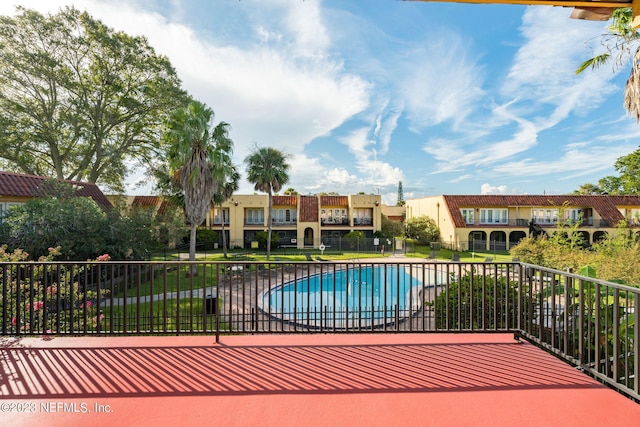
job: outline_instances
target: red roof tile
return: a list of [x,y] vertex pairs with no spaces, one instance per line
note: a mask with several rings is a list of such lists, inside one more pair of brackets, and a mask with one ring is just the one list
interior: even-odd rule
[[318,222],[318,196],[300,196],[300,213],[299,222]]
[[284,195],[282,196],[273,196],[272,202],[274,206],[297,206],[297,196],[293,195]]
[[143,207],[157,207],[161,201],[161,198],[157,196],[135,196],[133,202],[132,201],[132,206]]
[[349,200],[348,196],[321,196],[320,199],[320,206],[348,206],[349,204]]
[[617,206],[640,206],[640,196],[584,195],[469,195],[445,195],[443,196],[456,227],[464,228],[466,225],[460,211],[463,207],[492,207],[496,208],[503,207],[542,207],[551,206],[560,207],[566,203],[572,207],[592,208],[611,226],[615,226],[619,221],[624,219]]
[[[0,196],[6,196],[32,198],[41,197],[47,194],[48,187],[47,182],[53,178],[9,172],[0,171]],[[105,210],[111,209],[112,205],[96,184],[77,181],[66,180],[65,182],[75,188],[75,194],[79,197],[91,197],[99,206]]]

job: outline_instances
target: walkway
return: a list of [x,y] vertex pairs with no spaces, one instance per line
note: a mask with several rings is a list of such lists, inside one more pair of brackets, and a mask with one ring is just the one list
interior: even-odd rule
[[4,338],[0,350],[0,425],[11,426],[178,426],[528,426],[569,426],[638,425],[640,406],[529,343],[517,344],[509,334],[365,334],[361,335],[296,335],[224,336],[217,346],[212,336],[120,337],[91,337],[11,340]]

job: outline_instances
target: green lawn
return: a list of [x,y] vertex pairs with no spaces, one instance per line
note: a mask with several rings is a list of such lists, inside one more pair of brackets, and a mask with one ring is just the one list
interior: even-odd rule
[[[125,306],[107,307],[103,309],[104,318],[101,323],[101,329],[106,332],[112,330],[112,325],[114,331],[141,332],[170,332],[179,330],[184,331],[216,331],[216,316],[204,314],[204,302],[202,298],[195,298],[192,300],[183,298],[178,305],[176,299],[162,302],[131,304]],[[220,329],[228,329],[228,325],[220,321]],[[218,299],[218,310],[221,306],[221,301]]]

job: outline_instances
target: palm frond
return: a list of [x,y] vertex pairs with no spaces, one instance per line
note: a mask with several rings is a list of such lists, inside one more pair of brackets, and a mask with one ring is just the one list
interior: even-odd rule
[[581,73],[588,68],[596,69],[602,65],[606,64],[611,59],[611,55],[608,53],[603,53],[592,58],[582,63],[575,72],[576,75]]

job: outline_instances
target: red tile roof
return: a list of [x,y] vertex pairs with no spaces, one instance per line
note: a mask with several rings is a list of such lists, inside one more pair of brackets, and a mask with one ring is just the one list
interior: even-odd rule
[[348,206],[349,204],[349,200],[348,196],[321,196],[320,199],[320,206]]
[[297,196],[293,195],[284,195],[282,196],[273,196],[272,202],[274,206],[297,206]]
[[300,211],[299,222],[318,222],[318,196],[300,196]]
[[[53,178],[39,176],[0,171],[0,197],[6,196],[30,198],[41,197],[47,194],[48,187],[47,182]],[[66,180],[65,182],[75,188],[75,195],[79,197],[91,197],[99,206],[105,210],[111,209],[112,205],[96,184],[77,181]]]
[[610,226],[614,226],[625,217],[618,211],[618,206],[640,206],[640,196],[586,195],[471,195],[445,195],[443,196],[456,227],[464,228],[466,225],[460,211],[461,208],[470,207],[491,207],[495,208],[520,207],[560,207],[566,203],[572,207],[593,208]]
[[132,201],[132,206],[141,207],[157,207],[161,201],[161,198],[157,196],[135,196],[133,202]]

